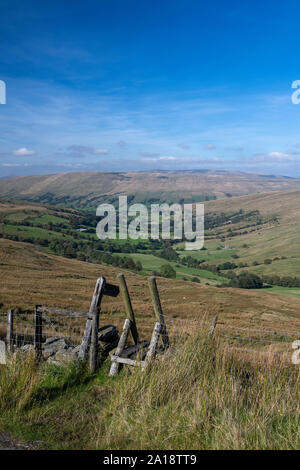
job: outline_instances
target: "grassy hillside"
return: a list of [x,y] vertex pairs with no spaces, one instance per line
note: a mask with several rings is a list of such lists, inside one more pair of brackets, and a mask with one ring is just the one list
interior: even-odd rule
[[163,450],[206,449],[299,449],[299,367],[284,364],[278,359],[255,365],[237,356],[216,342],[210,344],[205,336],[191,331],[188,339],[172,354],[165,354],[146,374],[137,368],[133,370],[124,369],[117,378],[109,378],[106,364],[97,374],[92,376],[82,367],[71,365],[64,367],[45,365],[37,369],[32,356],[12,358],[0,375],[0,431],[9,432],[20,441],[35,441],[35,447],[46,449],[101,449],[114,450],[159,449]]
[[147,203],[156,202],[202,201],[206,199],[230,197],[239,195],[300,188],[300,180],[282,177],[264,176],[245,173],[203,170],[192,172],[157,172],[103,173],[99,172],[81,173],[68,173],[52,175],[40,175],[1,179],[0,190],[0,197],[15,199],[22,199],[49,204],[58,204],[80,208],[95,208],[100,202],[113,202],[122,194],[126,194],[131,202],[143,202]]
[[[140,273],[150,275],[152,271],[159,271],[161,266],[167,262],[164,258],[158,257],[162,247],[159,243],[154,248],[149,241],[130,240],[126,245],[126,240],[112,240],[104,242],[99,241],[95,233],[95,227],[98,220],[93,214],[71,209],[65,209],[33,203],[12,202],[1,200],[0,205],[0,236],[16,241],[23,241],[32,243],[49,253],[60,254],[70,258],[75,258],[97,262],[103,262],[124,267],[126,263],[121,263],[122,259],[140,263]],[[171,260],[170,264],[176,269],[178,279],[185,279],[190,280],[195,277],[202,281],[214,285],[221,282],[226,282],[226,278],[206,270],[187,267]],[[129,265],[129,269],[134,269],[134,265]]]
[[[180,335],[177,347],[157,361],[148,373],[125,368],[117,378],[108,378],[109,359],[96,374],[90,375],[84,367],[74,364],[60,366],[46,363],[37,369],[32,355],[15,354],[9,358],[7,366],[0,366],[0,432],[8,432],[20,441],[38,441],[37,447],[54,449],[297,449],[300,443],[297,436],[299,412],[299,368],[290,362],[292,337],[283,332],[298,332],[300,325],[300,299],[279,295],[275,297],[266,292],[204,286],[192,283],[158,278],[158,285],[171,343]],[[119,269],[59,257],[41,251],[31,244],[0,239],[0,269],[1,275],[0,294],[1,310],[13,309],[32,309],[35,304],[88,310],[96,278],[103,274],[112,284]],[[149,338],[155,321],[146,278],[132,273],[125,273],[141,338]],[[120,329],[125,318],[124,307],[120,298],[104,297],[99,326],[112,323]],[[207,335],[209,323],[216,313],[219,319],[214,342],[208,342]],[[251,342],[238,340],[246,330]],[[275,338],[273,329],[279,330]]]
[[[230,246],[232,254],[240,257],[234,261],[238,264],[243,262],[249,266],[241,270],[249,269],[259,274],[278,274],[284,276],[300,276],[300,242],[299,238],[300,224],[300,191],[279,192],[233,198],[229,200],[225,199],[206,203],[205,209],[208,217],[210,212],[230,214],[238,212],[242,209],[245,213],[258,210],[262,219],[260,225],[252,226],[245,228],[245,221],[219,227],[209,232],[213,238],[206,241],[206,246],[210,249],[217,246]],[[269,264],[263,263],[267,258],[273,262]]]
[[[34,305],[39,304],[63,308],[72,308],[83,311],[88,310],[96,278],[103,274],[109,282],[115,282],[115,276],[121,270],[108,266],[103,266],[60,257],[45,253],[30,244],[0,239],[0,269],[2,281],[0,288],[0,300],[2,311],[12,308],[32,309]],[[200,320],[204,318],[209,320],[217,314],[224,323],[230,325],[255,328],[299,330],[300,318],[300,299],[282,295],[274,296],[268,293],[268,290],[257,291],[228,288],[220,288],[175,280],[159,278],[158,282],[165,314],[174,322],[178,319]],[[147,282],[147,278],[127,271],[126,276],[134,307],[143,334],[148,334],[153,325],[154,320]],[[124,320],[124,309],[120,297],[114,298],[105,297],[103,302],[102,321],[106,323],[112,322],[121,327]]]

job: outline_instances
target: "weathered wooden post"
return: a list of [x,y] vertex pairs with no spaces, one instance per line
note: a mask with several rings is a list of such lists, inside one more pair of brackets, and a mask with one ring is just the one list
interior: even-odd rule
[[152,276],[148,278],[148,279],[151,296],[154,309],[158,322],[162,325],[161,331],[163,343],[166,349],[170,346],[169,341],[169,339],[167,331],[164,317],[162,309],[159,295],[157,287],[156,280],[154,276]]
[[[120,356],[125,346],[129,332],[131,324],[130,320],[126,319],[124,323],[123,329],[115,354],[116,357]],[[120,365],[120,364],[115,361],[113,362],[112,362],[109,374],[109,376],[115,376],[118,372]]]
[[[89,311],[88,317],[85,328],[84,334],[80,348],[78,358],[84,360],[86,359],[89,348],[90,348],[93,323],[99,325],[99,321],[100,307],[103,295],[107,295],[109,296],[116,297],[119,292],[119,288],[106,282],[105,277],[101,277],[97,279],[95,289]],[[95,341],[96,335],[94,327],[93,353],[90,352],[90,357],[95,354],[95,348],[98,354],[98,341]],[[94,314],[96,314],[96,318],[94,318]],[[98,336],[98,330],[97,332],[97,338]]]
[[218,316],[214,316],[212,320],[212,322],[210,326],[209,333],[209,339],[212,339],[214,335],[215,329],[217,324],[218,318]]
[[7,330],[6,339],[7,351],[12,352],[13,352],[13,331],[14,315],[13,310],[9,310],[8,314],[7,315]]
[[92,318],[91,327],[91,334],[90,357],[90,369],[91,373],[96,372],[98,364],[98,334],[99,324],[100,306],[103,295],[106,282],[105,277],[101,277],[97,279],[94,293],[91,304],[90,309],[90,313]]
[[80,349],[78,354],[78,358],[85,361],[87,354],[90,344],[92,318],[88,318],[86,322],[85,328],[82,341],[80,347]]
[[160,322],[156,322],[153,332],[151,340],[147,354],[144,362],[143,369],[144,370],[150,365],[153,360],[155,356],[158,342],[161,331],[162,326]]
[[40,362],[42,355],[42,313],[43,312],[39,311],[39,305],[35,306],[35,328],[34,345],[36,357],[37,361]]
[[130,298],[126,282],[125,277],[121,272],[117,277],[119,284],[120,289],[123,299],[125,306],[126,312],[131,323],[130,322],[130,327],[133,339],[135,344],[137,345],[139,340],[138,335],[138,333],[136,325],[135,317]]
[[4,341],[0,341],[0,365],[6,365],[6,345]]

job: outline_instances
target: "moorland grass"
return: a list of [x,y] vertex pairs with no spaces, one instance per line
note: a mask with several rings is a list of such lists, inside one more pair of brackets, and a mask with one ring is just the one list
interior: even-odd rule
[[[185,342],[158,359],[145,374],[138,369],[126,368],[115,378],[108,378],[108,362],[95,376],[90,376],[83,365],[73,364],[63,367],[47,365],[37,370],[30,359],[20,364],[20,355],[8,364],[7,369],[1,368],[0,386],[8,381],[13,387],[5,385],[0,399],[0,430],[8,430],[20,439],[40,440],[43,448],[91,449],[297,449],[299,445],[299,367],[273,358],[259,362],[238,357],[226,346],[209,341],[203,336],[196,336],[193,332]],[[19,391],[24,386],[24,396]]]

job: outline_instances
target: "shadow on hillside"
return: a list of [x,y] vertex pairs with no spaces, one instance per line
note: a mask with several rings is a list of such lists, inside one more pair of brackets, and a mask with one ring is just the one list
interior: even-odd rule
[[83,363],[74,362],[70,364],[61,366],[52,364],[45,365],[44,369],[42,371],[42,378],[34,394],[33,395],[29,406],[36,404],[40,404],[54,400],[65,393],[75,388],[78,390],[78,387],[84,387],[93,380],[94,380],[95,376],[90,374],[85,364]]

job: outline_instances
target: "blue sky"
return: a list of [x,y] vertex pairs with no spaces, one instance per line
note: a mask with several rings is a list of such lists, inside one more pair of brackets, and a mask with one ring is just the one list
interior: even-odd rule
[[0,105],[0,176],[73,171],[177,169],[199,169],[204,168],[238,170],[300,177],[300,105],[291,104],[292,82],[300,78],[299,29],[300,4],[296,1],[236,1],[166,0],[30,1],[0,0],[0,80],[5,81],[7,91],[6,104]]

